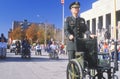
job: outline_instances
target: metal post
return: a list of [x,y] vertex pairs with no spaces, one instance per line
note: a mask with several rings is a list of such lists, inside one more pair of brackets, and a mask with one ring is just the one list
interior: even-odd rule
[[115,41],[115,48],[114,61],[115,71],[118,71],[118,56],[117,45],[117,41]]
[[114,32],[115,44],[115,48],[114,61],[115,71],[118,71],[118,57],[117,44],[117,40],[116,27],[116,0],[114,0]]

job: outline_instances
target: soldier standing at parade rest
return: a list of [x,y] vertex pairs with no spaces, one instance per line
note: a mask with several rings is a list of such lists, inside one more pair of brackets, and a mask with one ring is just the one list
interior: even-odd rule
[[[74,38],[84,38],[84,34],[87,34],[88,37],[94,38],[96,35],[90,34],[90,32],[88,30],[87,26],[86,26],[84,18],[81,18],[79,15],[80,7],[80,3],[78,2],[74,2],[70,4],[69,9],[71,10],[72,16],[70,16],[65,19],[65,23],[64,28],[65,34],[67,38],[67,45],[68,57],[69,61],[70,59],[74,59],[75,57],[76,48],[74,47],[76,47],[75,44],[76,39]],[[82,47],[81,45],[80,47]]]

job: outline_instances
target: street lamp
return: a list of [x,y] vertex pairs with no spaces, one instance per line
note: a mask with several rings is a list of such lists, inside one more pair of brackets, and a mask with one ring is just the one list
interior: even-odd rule
[[44,39],[45,37],[44,43],[46,46],[46,42],[47,34],[46,36],[47,30],[46,32],[47,28],[46,23],[44,24],[45,30],[45,32],[44,37],[45,35]]
[[[46,19],[45,22],[43,22],[45,34],[44,35],[44,45],[46,45],[47,34],[45,33],[47,33],[46,29],[47,31],[47,23],[46,25],[47,21]],[[37,17],[40,18],[44,19],[44,17],[42,17],[38,14],[37,13]]]

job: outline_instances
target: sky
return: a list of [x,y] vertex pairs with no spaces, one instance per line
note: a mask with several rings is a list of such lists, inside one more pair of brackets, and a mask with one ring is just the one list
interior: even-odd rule
[[[8,37],[8,32],[10,28],[11,30],[12,26],[12,22],[15,21],[24,21],[25,18],[28,22],[32,22],[39,23],[44,22],[48,23],[53,24],[58,28],[62,28],[62,7],[61,0],[0,0],[0,25],[1,29],[0,30],[0,34],[3,33],[4,33],[5,36]],[[81,5],[80,13],[81,13],[87,10],[91,9],[92,5],[92,3],[96,1],[97,0],[65,0],[64,5],[64,17],[70,16],[71,14],[69,8],[70,3],[74,2],[75,1],[79,1]]]

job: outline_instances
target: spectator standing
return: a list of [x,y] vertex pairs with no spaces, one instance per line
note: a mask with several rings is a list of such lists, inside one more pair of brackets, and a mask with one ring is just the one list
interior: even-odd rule
[[37,43],[36,47],[35,48],[36,50],[35,55],[42,55],[41,52],[41,47],[40,43]]

